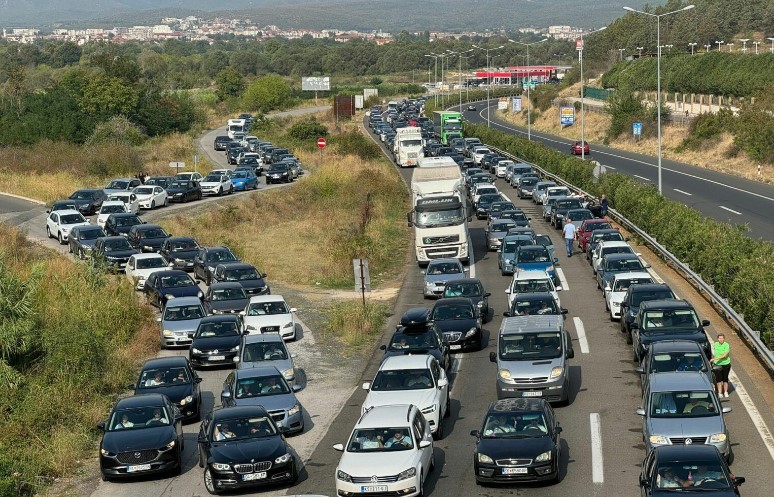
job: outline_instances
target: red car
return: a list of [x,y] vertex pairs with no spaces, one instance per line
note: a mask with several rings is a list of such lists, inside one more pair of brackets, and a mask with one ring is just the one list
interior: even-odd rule
[[[590,154],[590,149],[588,141],[582,142],[577,140],[571,147],[571,154],[576,155],[586,155]],[[583,143],[583,145],[580,144]]]
[[612,225],[607,220],[596,218],[594,219],[590,219],[584,220],[577,232],[578,245],[585,254],[586,251],[586,245],[594,230],[601,229],[613,229]]

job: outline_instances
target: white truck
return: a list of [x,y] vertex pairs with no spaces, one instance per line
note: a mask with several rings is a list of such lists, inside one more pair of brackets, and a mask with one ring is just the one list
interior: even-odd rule
[[245,119],[229,119],[227,123],[227,134],[233,141],[235,133],[244,133],[245,135],[248,131],[246,121]]
[[394,141],[394,153],[397,164],[401,167],[414,167],[418,165],[420,159],[424,158],[423,142],[420,127],[406,127],[397,129]]
[[469,261],[468,241],[469,236],[467,223],[470,219],[471,211],[464,189],[464,181],[459,166],[420,168],[416,169],[412,177],[411,186],[414,209],[407,214],[408,227],[414,227],[416,261],[421,266],[426,266],[432,259],[445,258],[457,258],[464,262]]

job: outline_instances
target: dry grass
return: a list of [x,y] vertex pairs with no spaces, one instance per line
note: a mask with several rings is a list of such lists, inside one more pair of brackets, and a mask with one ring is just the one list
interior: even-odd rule
[[327,321],[324,331],[325,335],[332,336],[349,347],[344,347],[344,351],[356,352],[355,347],[365,344],[368,340],[381,333],[389,310],[388,306],[382,303],[366,301],[365,307],[360,299],[356,300],[335,303],[325,310]]

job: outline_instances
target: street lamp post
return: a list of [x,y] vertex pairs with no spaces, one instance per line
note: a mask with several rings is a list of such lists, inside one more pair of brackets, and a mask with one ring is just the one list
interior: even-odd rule
[[462,69],[461,67],[463,58],[468,58],[463,56],[463,54],[469,53],[475,50],[470,48],[469,50],[461,52],[448,51],[449,55],[459,55],[458,79],[459,105],[460,111],[462,111],[462,88],[461,83]]
[[527,87],[527,110],[528,114],[527,118],[528,122],[528,141],[531,141],[531,108],[530,91],[532,82],[530,72],[529,51],[529,47],[536,44],[544,42],[548,40],[548,38],[544,38],[536,42],[530,43],[524,43],[509,39],[508,41],[512,43],[518,44],[526,47],[527,51],[527,62],[526,62],[528,82]]
[[770,53],[774,53],[774,37],[768,37],[767,40],[771,41],[771,44]]
[[490,59],[489,52],[491,51],[503,49],[504,45],[494,48],[483,48],[475,45],[471,45],[476,49],[483,50],[486,52],[487,84],[487,99],[486,103],[487,115],[487,127],[490,127],[490,115],[489,111],[490,105],[489,99],[490,89],[492,82],[491,74],[489,64]]
[[748,41],[750,41],[750,39],[740,39],[739,42],[740,40],[743,44],[742,50],[741,48],[742,53],[746,53],[747,52],[747,48],[746,46]]
[[691,55],[694,55],[694,49],[697,45],[697,43],[693,42],[692,42],[688,44],[691,50]]
[[734,43],[728,43],[727,45],[729,53],[730,52],[732,52],[732,48],[734,45]]
[[720,52],[720,49],[721,45],[725,43],[725,42],[721,40],[722,41],[717,41],[714,43],[718,45],[718,52]]
[[705,49],[707,53],[709,52],[711,48],[711,44],[707,43],[709,44],[704,45]]
[[[584,95],[583,63],[583,51],[584,47],[583,42],[583,37],[584,33],[581,32],[580,37],[580,46],[575,45],[579,52],[580,80],[580,97],[581,107],[580,111],[581,117],[581,159],[585,161],[585,118]],[[590,35],[605,30],[607,26],[602,27],[587,34]]]
[[619,53],[619,61],[622,61],[623,59],[623,52],[626,51],[626,48],[620,48],[618,49]]
[[437,82],[437,55],[433,53],[424,55],[426,57],[430,57],[434,58],[435,62],[434,77],[434,100],[436,107],[438,103]]
[[759,46],[761,42],[759,41],[753,41],[753,45],[755,46],[755,54],[758,55],[759,53]]
[[641,58],[644,47],[636,47],[636,49],[638,52],[638,58]]
[[674,11],[660,14],[655,14],[647,12],[639,11],[629,7],[623,7],[625,10],[657,18],[657,105],[657,125],[658,157],[658,189],[660,194],[663,194],[662,185],[662,143],[661,120],[661,106],[662,108],[661,95],[660,64],[661,51],[660,42],[660,19],[665,16],[692,9],[696,6],[692,4]]

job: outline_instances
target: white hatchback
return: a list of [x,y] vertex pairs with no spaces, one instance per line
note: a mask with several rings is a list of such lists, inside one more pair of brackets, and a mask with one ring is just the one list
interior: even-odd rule
[[139,213],[140,207],[138,197],[133,191],[129,192],[111,193],[108,197],[108,201],[122,201],[126,205],[127,211],[135,214]]
[[625,296],[630,285],[635,284],[652,284],[654,281],[648,272],[640,271],[636,272],[627,272],[614,274],[610,283],[610,287],[604,289],[606,307],[609,311],[611,320],[615,321],[621,319],[621,304]]
[[120,200],[105,200],[97,213],[97,223],[103,230],[108,217],[112,214],[117,213],[124,213],[128,211],[124,202]]
[[553,296],[557,306],[561,308],[560,298],[558,292],[562,290],[562,286],[555,286],[553,280],[545,271],[533,270],[517,270],[514,274],[511,283],[505,290],[508,301],[508,309],[511,309],[513,303],[520,294],[542,292],[549,292]]
[[280,295],[261,295],[251,297],[245,311],[242,312],[244,325],[249,334],[277,333],[285,340],[294,340],[296,336],[296,324],[293,313],[298,310],[288,306],[284,298]]
[[169,265],[168,261],[161,255],[156,253],[143,253],[132,255],[128,260],[125,271],[125,275],[138,291],[145,288],[145,282],[151,273],[168,269]]

